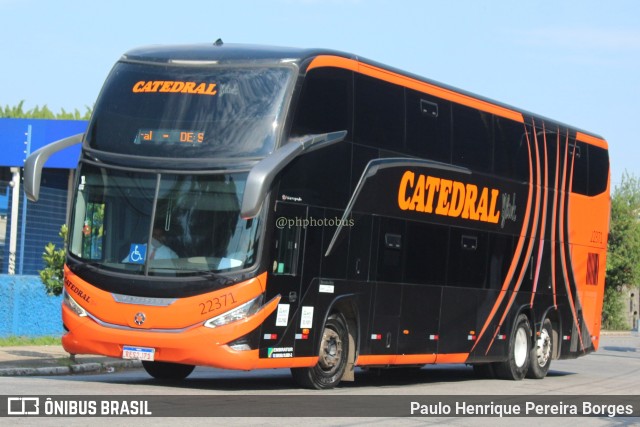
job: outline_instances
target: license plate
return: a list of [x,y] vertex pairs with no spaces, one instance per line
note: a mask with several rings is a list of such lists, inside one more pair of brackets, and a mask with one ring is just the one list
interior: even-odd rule
[[129,346],[123,346],[123,352],[122,359],[132,359],[137,360],[152,361],[154,360],[155,350],[154,348],[137,347]]

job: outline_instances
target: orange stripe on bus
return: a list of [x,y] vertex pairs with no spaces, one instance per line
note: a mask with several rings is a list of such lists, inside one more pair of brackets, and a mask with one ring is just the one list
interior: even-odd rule
[[[531,215],[533,195],[533,167],[532,160],[531,145],[528,133],[525,125],[525,134],[527,142],[529,165],[529,190],[525,215],[518,245],[518,250],[511,267],[515,268],[520,261],[522,252],[526,238],[529,219]],[[515,297],[515,293],[519,287],[519,284],[522,277],[522,272],[516,282],[516,286],[500,320],[498,325],[501,326]],[[487,355],[496,337],[499,330],[498,326],[495,330],[485,353]],[[527,264],[526,260],[520,268],[525,269]],[[481,334],[476,341],[479,341],[482,334]],[[526,259],[529,257],[529,253],[525,258]],[[494,313],[492,310],[492,316]]]
[[539,245],[537,261],[532,293],[530,303],[530,307],[533,307],[533,302],[536,294],[544,249],[544,243],[546,228],[548,193],[548,166],[547,143],[545,126],[543,121],[543,137],[544,159],[544,181],[542,189],[543,193],[543,203],[542,212],[541,231],[539,239]]
[[[502,286],[501,291],[498,295],[497,299],[482,328],[471,350],[472,352],[480,341],[505,297],[510,284],[515,274],[515,271],[524,247],[527,224],[530,215],[532,192],[532,188],[531,184],[532,178],[532,173],[531,152],[529,148],[529,193],[527,203],[525,210],[525,216],[516,249],[509,269]],[[528,141],[528,134],[525,126],[525,132]]]
[[356,364],[357,366],[374,365],[389,365],[394,364],[397,356],[395,355],[359,355]]
[[558,209],[559,186],[558,180],[559,178],[560,156],[560,133],[558,128],[556,147],[556,166],[555,175],[554,192],[553,213],[551,229],[551,266],[552,288],[554,304],[554,307],[557,308],[556,281],[556,227],[558,214],[557,207]]
[[[489,354],[488,353],[511,308],[524,279],[524,276],[528,268],[530,258],[535,244],[535,240],[539,217],[540,207],[540,201],[541,191],[539,182],[540,178],[539,151],[538,152],[537,136],[534,122],[533,130],[534,142],[533,142],[536,153],[537,170],[536,185],[537,189],[534,210],[534,217],[531,229],[531,237],[528,238],[529,242],[525,259],[521,267],[521,270],[513,292],[505,310],[493,335],[485,354]],[[530,191],[530,198],[528,203],[527,214],[529,213],[530,202],[533,191],[531,178],[529,183]],[[529,152],[531,153],[531,146],[528,134],[526,133]],[[530,155],[530,170],[533,171],[533,166],[531,163],[531,154]],[[525,220],[528,221],[528,216]]]
[[[579,322],[577,317],[575,305],[569,281],[567,255],[565,250],[564,233],[566,225],[565,220],[566,213],[569,209],[568,204],[568,199],[563,193],[562,197],[560,217],[560,232],[561,230],[563,240],[560,246],[560,254],[563,276],[568,299],[573,319],[578,333],[581,349],[584,350],[584,344],[582,338],[582,333]],[[569,194],[571,190],[572,185],[576,146],[574,144],[572,155],[571,169],[569,175],[569,184],[566,188],[566,193]],[[565,148],[565,164],[563,176],[563,190],[565,189],[566,179],[567,164],[569,153],[568,151],[569,143],[568,135]],[[567,199],[567,206],[565,210],[565,199]],[[575,298],[579,298],[577,294]]]
[[327,67],[334,67],[341,68],[357,72],[359,72],[359,67],[360,63],[352,59],[336,56],[325,55],[321,55],[314,58],[308,67],[307,72],[311,70],[316,68]]
[[436,364],[446,364],[465,363],[468,358],[469,354],[467,353],[452,353],[448,354],[437,354]]
[[425,364],[435,364],[438,356],[435,354],[412,354],[410,355],[398,355],[396,358],[395,363],[396,365]]
[[429,353],[431,354],[387,355],[360,355],[357,360],[356,365],[359,366],[384,365],[399,365],[422,364],[444,364],[465,363],[470,353],[459,353],[437,354]]
[[516,111],[503,107],[466,95],[406,76],[368,64],[363,63],[356,60],[341,57],[326,55],[322,55],[315,58],[310,64],[307,71],[317,68],[324,67],[332,67],[341,68],[353,71],[394,84],[425,93],[463,105],[522,123],[524,123],[524,119],[522,114]]
[[318,356],[311,356],[287,358],[258,358],[257,352],[259,351],[255,350],[254,360],[255,360],[253,367],[249,369],[293,368],[300,367],[311,367],[316,365],[318,361]]
[[576,139],[579,141],[587,143],[604,149],[608,149],[608,143],[604,140],[581,132],[577,132],[576,135]]

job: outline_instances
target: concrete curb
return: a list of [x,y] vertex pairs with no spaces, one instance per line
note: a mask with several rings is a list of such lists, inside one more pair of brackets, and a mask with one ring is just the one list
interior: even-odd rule
[[639,332],[634,330],[621,331],[603,330],[602,330],[600,334],[602,335],[613,336],[637,336]]
[[0,369],[0,377],[19,376],[50,376],[95,373],[110,373],[126,369],[131,369],[142,368],[141,361],[131,360],[129,361],[112,361],[101,363],[83,363],[67,366],[59,366],[32,368],[6,368]]

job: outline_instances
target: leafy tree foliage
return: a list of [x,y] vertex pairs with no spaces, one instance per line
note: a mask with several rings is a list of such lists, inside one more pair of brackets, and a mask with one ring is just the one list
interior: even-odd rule
[[604,329],[613,330],[625,330],[629,329],[629,325],[627,324],[623,313],[625,306],[622,293],[621,291],[610,286],[606,286],[605,291],[603,310],[603,325]]
[[608,251],[607,274],[607,286],[619,287],[624,286],[638,286],[640,282],[640,179],[625,173],[619,186],[614,189],[611,202],[611,220]]
[[4,105],[6,106],[0,108],[0,118],[22,118],[45,119],[83,120],[89,120],[91,113],[91,109],[85,106],[86,110],[83,114],[77,108],[72,112],[66,112],[63,107],[60,112],[54,113],[48,108],[46,104],[42,107],[36,106],[33,108],[25,111],[24,108],[24,100],[15,106]]
[[48,295],[53,295],[57,296],[61,294],[63,289],[64,267],[68,229],[65,223],[60,228],[59,236],[62,237],[64,243],[62,248],[57,248],[55,244],[49,242],[45,247],[42,257],[45,263],[45,268],[39,271],[39,275]]
[[640,179],[625,172],[622,177],[621,183],[613,190],[611,202],[611,220],[608,244],[605,302],[603,310],[604,327],[619,328],[622,321],[622,312],[624,308],[620,291],[624,287],[638,287],[640,283]]

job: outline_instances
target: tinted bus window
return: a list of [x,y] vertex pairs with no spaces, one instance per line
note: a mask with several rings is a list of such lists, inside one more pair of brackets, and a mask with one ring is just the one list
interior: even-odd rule
[[[588,176],[589,172],[588,151],[587,144],[570,139],[569,148],[568,146],[569,163],[573,156],[573,169],[572,186],[571,191],[578,194],[587,195],[588,193]],[[571,167],[571,162],[568,166]]]
[[113,69],[97,102],[86,138],[89,148],[126,155],[180,158],[262,156],[272,152],[275,145],[277,122],[281,116],[281,111],[293,70],[285,67],[248,67],[244,68],[208,67],[182,67],[150,66],[146,64],[118,63]]
[[352,72],[340,69],[320,68],[310,71],[306,77],[297,108],[291,134],[298,135],[332,132],[340,130],[346,130],[350,133],[347,138],[351,139],[352,91]]
[[494,148],[493,153],[494,171],[496,175],[520,181],[526,181],[529,175],[528,154],[528,149],[523,124],[499,117],[495,117],[494,122]]
[[285,227],[278,229],[275,241],[275,269],[274,274],[297,275],[297,268],[300,251],[300,234],[302,227]]
[[377,276],[377,280],[381,281],[396,282],[401,282],[403,278],[402,260],[405,249],[404,221],[396,219],[382,217],[379,224],[378,249]]
[[609,171],[609,159],[607,150],[596,146],[589,146],[589,195],[594,196],[600,194],[606,190],[608,181]]
[[[282,200],[291,200],[307,204],[343,209],[348,202],[350,195],[349,182],[350,184],[351,144],[341,142],[326,148],[309,153],[296,159],[282,171],[280,183],[280,196]],[[323,173],[309,173],[309,171],[323,171]]]
[[354,137],[355,142],[371,146],[395,151],[399,151],[403,145],[404,129],[404,91],[402,87],[357,74],[355,81],[355,116]]
[[350,194],[354,190],[368,162],[379,157],[379,150],[372,148],[356,145],[352,145],[352,161],[351,165],[352,169],[350,190]]
[[474,287],[481,288],[485,286],[486,275],[488,240],[487,233],[469,229],[456,228],[452,228],[450,235],[449,252],[448,285],[453,286]]
[[474,170],[489,172],[492,168],[492,115],[488,113],[460,105],[454,105],[453,110],[453,163],[463,166],[466,166]]
[[490,234],[489,239],[489,261],[487,275],[488,283],[488,287],[492,289],[500,289],[507,274],[510,265],[513,259],[514,251],[514,240],[512,236],[504,234]]
[[411,90],[407,90],[406,95],[406,149],[409,154],[431,160],[451,163],[451,102],[436,98]]
[[446,280],[447,257],[448,253],[447,249],[449,238],[449,227],[423,223],[407,222],[407,243],[405,273],[405,281],[410,283],[443,285]]
[[[546,142],[546,152],[548,167],[548,186],[553,188],[555,180],[555,171],[557,159],[558,149],[558,142],[561,138],[558,133],[546,133],[544,137]],[[541,153],[541,159],[544,154],[543,150]]]

